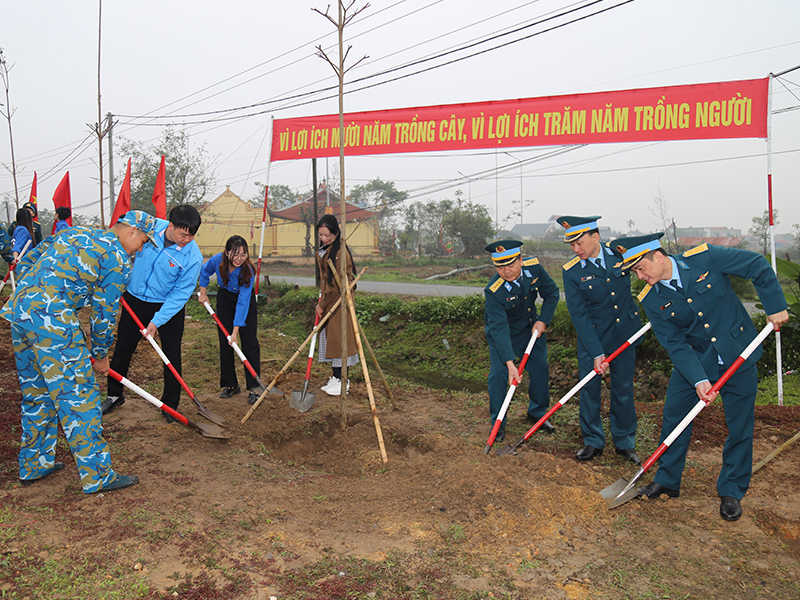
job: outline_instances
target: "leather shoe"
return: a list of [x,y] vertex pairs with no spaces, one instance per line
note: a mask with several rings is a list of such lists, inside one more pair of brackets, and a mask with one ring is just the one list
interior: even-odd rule
[[[539,429],[539,431],[550,433],[555,433],[556,429],[549,419],[543,423]],[[536,418],[526,414],[526,420],[531,423],[534,424],[538,422],[540,418]]]
[[585,445],[582,449],[578,451],[576,455],[576,459],[580,461],[588,461],[593,459],[594,457],[599,456],[603,453],[603,449],[594,447],[589,445]]
[[742,515],[742,508],[739,500],[733,497],[725,496],[721,496],[720,513],[722,518],[728,521],[737,521]]
[[505,426],[502,424],[500,428],[499,428],[494,441],[495,443],[499,443],[504,441],[505,437]]
[[125,403],[125,398],[121,395],[119,396],[108,396],[105,401],[101,404],[101,411],[103,415],[108,414]]
[[625,460],[639,466],[643,465],[640,459],[633,449],[622,449],[616,448],[615,450],[616,454],[622,456]]
[[55,462],[52,468],[42,475],[34,479],[20,479],[20,484],[24,486],[28,486],[33,484],[37,482],[51,474],[60,470],[64,468],[65,464],[62,462]]
[[649,499],[655,499],[664,494],[671,498],[679,497],[680,491],[665,487],[659,484],[653,482],[642,488],[638,488],[638,490],[642,496],[645,496]]
[[222,389],[220,394],[220,398],[225,399],[230,398],[234,395],[241,393],[241,390],[239,386],[230,386]]

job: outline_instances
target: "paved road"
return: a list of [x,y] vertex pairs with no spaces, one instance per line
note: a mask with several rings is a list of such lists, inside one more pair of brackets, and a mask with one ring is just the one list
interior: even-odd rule
[[[472,294],[483,294],[483,287],[475,287],[457,286],[442,284],[422,284],[395,282],[369,281],[358,280],[358,290],[365,292],[406,295],[429,296],[462,296]],[[288,276],[270,276],[270,281],[278,283],[293,283],[300,286],[315,286],[315,278]],[[755,307],[756,302],[743,302],[745,307],[751,316],[763,312]],[[565,299],[564,292],[561,290],[561,300]],[[541,304],[541,299],[536,299]]]
[[[483,294],[483,287],[475,287],[455,286],[443,284],[422,284],[395,282],[371,281],[358,280],[358,291],[368,292],[405,295],[434,296],[460,296],[472,294]],[[315,279],[308,277],[284,276],[276,276],[270,275],[270,281],[278,283],[293,283],[300,286],[315,286]]]

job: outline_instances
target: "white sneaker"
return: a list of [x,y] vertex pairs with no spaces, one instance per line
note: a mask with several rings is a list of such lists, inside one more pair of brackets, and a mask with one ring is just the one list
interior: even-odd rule
[[[341,382],[339,378],[334,378],[334,383],[324,389],[327,394],[333,396],[337,396],[341,395]],[[350,385],[348,379],[347,386],[347,392],[349,392]]]
[[326,384],[320,388],[322,391],[326,391],[327,393],[327,390],[330,386],[339,381],[338,379],[332,376],[331,376]]

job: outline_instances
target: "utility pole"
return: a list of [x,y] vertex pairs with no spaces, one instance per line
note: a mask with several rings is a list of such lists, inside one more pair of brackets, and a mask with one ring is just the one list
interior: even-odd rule
[[114,213],[116,195],[115,194],[113,158],[113,127],[114,125],[112,113],[108,112],[106,116],[107,118],[108,145],[109,161],[109,199],[110,215]]

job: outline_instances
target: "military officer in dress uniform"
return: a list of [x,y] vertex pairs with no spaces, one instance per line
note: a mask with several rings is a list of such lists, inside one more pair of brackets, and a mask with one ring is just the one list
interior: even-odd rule
[[[563,279],[567,306],[577,333],[579,375],[581,379],[594,369],[603,374],[609,367],[604,360],[642,327],[641,318],[631,295],[629,271],[613,268],[618,260],[610,249],[601,244],[597,222],[601,217],[562,216],[556,221],[565,228],[565,242],[569,243],[576,256],[563,266]],[[619,355],[610,366],[610,427],[616,453],[639,466],[641,462],[634,449],[637,423],[633,394],[633,380],[635,365],[635,350],[632,346]],[[587,461],[602,454],[605,442],[601,413],[601,379],[595,376],[580,391],[580,423],[584,446],[576,455],[577,460]]]
[[[496,421],[508,389],[514,380],[521,376],[514,363],[516,357],[522,358],[534,329],[539,332],[539,337],[532,350],[526,366],[530,378],[527,420],[534,423],[548,410],[550,401],[545,328],[550,323],[560,296],[558,287],[536,258],[523,259],[521,255],[522,242],[515,240],[501,240],[488,245],[485,250],[490,253],[497,272],[485,288],[485,335],[489,346],[491,366],[488,381],[491,423]],[[546,432],[554,432],[555,428],[548,419],[540,428]],[[505,434],[505,421],[497,433],[496,441],[503,441]],[[537,295],[542,298],[543,304],[539,314],[535,303]]]
[[[613,240],[610,247],[623,258],[622,267],[630,270],[647,284],[638,297],[652,323],[652,329],[669,354],[674,366],[668,387],[663,413],[661,443],[700,400],[711,401],[717,394],[708,394],[712,386],[756,336],[757,332],[745,308],[732,290],[728,274],[752,280],[770,321],[778,327],[788,321],[787,303],[776,276],[765,259],[753,252],[704,244],[676,256],[666,255],[659,242],[664,233]],[[729,434],[723,450],[723,462],[717,482],[717,492],[721,499],[720,514],[724,520],[736,521],[743,514],[740,501],[747,491],[752,471],[752,451],[755,397],[757,390],[756,362],[763,352],[759,346],[720,390]],[[653,482],[639,491],[649,498],[679,496],[681,479],[692,429],[691,423],[659,460],[659,467]]]

